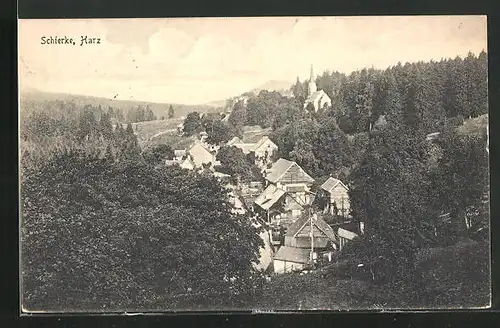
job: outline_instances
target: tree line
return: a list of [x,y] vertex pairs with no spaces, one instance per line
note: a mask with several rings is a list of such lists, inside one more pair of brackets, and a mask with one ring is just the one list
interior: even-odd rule
[[[32,108],[21,112],[21,238],[23,305],[31,309],[124,309],[182,307],[178,300],[196,298],[208,306],[238,298],[242,301],[262,286],[262,276],[253,270],[252,261],[256,261],[261,241],[248,216],[232,214],[226,190],[210,175],[160,165],[174,154],[168,146],[141,150],[131,125],[113,124],[118,111],[91,106],[80,108],[67,102],[31,103]],[[213,143],[221,143],[241,133],[244,125],[258,125],[271,128],[271,138],[279,147],[280,156],[296,161],[314,177],[337,176],[349,185],[353,219],[365,222],[365,236],[347,245],[342,254],[353,263],[366,263],[367,275],[418,283],[414,269],[418,250],[427,247],[451,244],[469,235],[472,225],[488,226],[488,207],[483,196],[488,193],[488,158],[485,135],[462,134],[457,129],[465,117],[487,114],[486,53],[478,57],[401,65],[382,70],[365,69],[351,74],[326,73],[318,78],[318,86],[332,98],[332,107],[318,113],[304,111],[300,80],[292,87],[295,97],[288,98],[274,92],[263,91],[235,105],[226,125],[221,116],[190,113],[184,123],[184,133],[190,136],[205,130]],[[255,173],[250,158],[234,148],[222,147],[220,159],[228,172],[247,180]],[[429,132],[441,132],[436,141],[426,140]]]
[[[173,309],[184,306],[183,300],[193,298],[200,302],[214,306],[255,288],[262,281],[251,263],[256,262],[261,241],[248,216],[232,214],[227,192],[211,174],[193,172],[163,165],[165,159],[174,157],[172,149],[165,145],[141,150],[131,123],[113,125],[108,111],[104,111],[98,119],[94,113],[95,108],[87,106],[79,112],[68,104],[73,116],[47,113],[43,110],[30,112],[22,120],[21,137],[21,221],[22,293],[23,307],[32,310],[64,310],[70,308],[95,311],[110,310],[163,308],[167,303]],[[64,102],[61,108],[61,114],[65,112]]]
[[[416,262],[415,257],[420,248],[453,244],[479,230],[484,231],[473,238],[487,239],[489,223],[488,202],[489,181],[486,130],[478,134],[460,132],[459,128],[464,120],[488,113],[487,80],[487,54],[483,52],[476,56],[470,53],[467,57],[426,62],[400,64],[383,70],[364,69],[347,74],[325,72],[316,79],[318,89],[322,89],[332,98],[332,106],[315,114],[303,109],[303,103],[307,96],[307,81],[297,81],[292,87],[293,98],[287,98],[275,92],[264,91],[249,98],[246,105],[242,102],[236,103],[229,119],[230,126],[256,125],[272,128],[271,138],[279,147],[279,156],[295,161],[314,177],[320,180],[330,176],[339,178],[349,185],[353,220],[365,222],[366,237],[350,245],[343,255],[354,261],[370,261],[381,258],[385,260],[378,273],[389,279],[404,278],[408,281],[419,281],[412,274]],[[439,132],[436,140],[428,140],[427,134]]]

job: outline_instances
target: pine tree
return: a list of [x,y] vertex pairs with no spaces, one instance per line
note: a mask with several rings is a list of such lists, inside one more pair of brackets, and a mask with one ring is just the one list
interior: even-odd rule
[[111,121],[110,116],[108,113],[103,113],[99,122],[99,128],[100,132],[105,140],[109,140],[111,139],[113,134]]
[[168,112],[168,118],[171,119],[175,117],[175,113],[174,109],[172,105],[169,105]]
[[80,140],[88,139],[96,136],[98,129],[98,124],[96,120],[91,106],[87,105],[80,116],[79,121],[79,130],[78,135]]

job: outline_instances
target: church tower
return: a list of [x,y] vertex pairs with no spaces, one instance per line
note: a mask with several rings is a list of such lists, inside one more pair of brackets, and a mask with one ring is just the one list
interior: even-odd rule
[[308,96],[312,95],[313,93],[317,91],[317,87],[315,81],[313,71],[313,65],[311,65],[310,78],[308,86]]

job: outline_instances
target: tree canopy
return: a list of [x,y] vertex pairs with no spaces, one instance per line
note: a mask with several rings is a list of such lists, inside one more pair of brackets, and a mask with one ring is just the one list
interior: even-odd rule
[[106,158],[97,158],[78,151],[71,151],[57,155],[38,170],[26,170],[22,181],[21,210],[22,229],[21,233],[23,268],[22,291],[23,306],[31,310],[45,309],[62,310],[73,309],[98,311],[105,310],[143,309],[167,306],[175,308],[177,300],[169,295],[200,295],[215,303],[220,294],[236,294],[249,288],[253,281],[251,261],[256,261],[261,240],[247,217],[232,215],[226,192],[213,177],[197,174],[176,168],[157,168],[141,161],[124,161],[115,163]]

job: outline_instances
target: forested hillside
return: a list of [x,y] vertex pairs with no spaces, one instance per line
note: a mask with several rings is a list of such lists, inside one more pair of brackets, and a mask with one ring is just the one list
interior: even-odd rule
[[318,89],[322,89],[332,98],[332,107],[316,114],[304,113],[303,104],[307,94],[307,81],[297,81],[292,87],[294,98],[285,97],[277,92],[263,91],[257,95],[249,98],[246,106],[241,102],[235,104],[229,120],[230,124],[238,131],[242,126],[258,124],[264,128],[273,127],[273,139],[279,147],[280,155],[296,161],[315,176],[334,174],[346,179],[353,167],[359,162],[368,144],[369,132],[379,129],[386,125],[409,127],[423,136],[429,133],[444,131],[447,127],[460,125],[468,118],[488,113],[487,80],[487,54],[483,52],[477,57],[471,53],[465,58],[448,59],[437,62],[424,62],[400,64],[383,70],[365,69],[347,75],[336,72],[325,72],[316,79]]
[[[141,107],[145,110],[150,109],[153,115],[157,119],[165,119],[170,118],[170,106],[174,109],[174,116],[178,118],[185,116],[191,111],[206,112],[219,112],[222,106],[208,105],[201,104],[197,105],[159,103],[143,101],[113,99],[111,96],[109,99],[100,97],[55,93],[43,92],[36,90],[21,91],[21,110],[24,111],[35,105],[47,104],[48,108],[59,107],[61,102],[66,103],[70,106],[80,109],[89,106],[96,108],[100,107],[104,109],[111,108],[117,113],[116,115],[123,120],[123,123],[133,122],[137,121],[135,117],[129,117],[128,114],[131,110]],[[146,120],[139,118],[139,121]],[[97,111],[95,115],[100,115]]]
[[[419,305],[434,294],[440,297],[434,304],[458,304],[465,297],[482,301],[488,280],[488,256],[475,257],[479,244],[466,243],[458,252],[454,247],[465,240],[479,240],[482,254],[489,226],[489,181],[485,123],[487,124],[487,54],[478,55],[427,63],[400,64],[383,70],[365,69],[348,74],[326,72],[317,78],[317,83],[332,99],[332,107],[316,113],[304,109],[305,83],[298,81],[292,88],[294,98],[264,90],[234,105],[226,126],[220,116],[206,117],[191,113],[184,129],[195,137],[199,131],[206,131],[210,140],[219,144],[236,135],[242,137],[251,125],[261,125],[280,149],[278,156],[295,161],[316,180],[332,175],[340,178],[348,185],[353,221],[364,221],[366,233],[345,247],[338,260],[349,263],[344,279],[326,274],[319,281],[328,281],[326,289],[316,287],[318,303],[311,307],[326,307],[325,302],[336,302],[326,293],[340,286],[354,295],[339,306],[358,307],[374,304],[386,290],[419,291],[426,285],[423,293],[393,293],[400,304]],[[227,192],[212,175],[163,166],[164,160],[173,157],[173,149],[165,144],[142,150],[132,124],[113,126],[113,122],[126,122],[129,113],[112,105],[75,103],[67,100],[30,100],[26,104],[22,98],[20,114],[21,180],[22,301],[30,309],[73,309],[99,311],[133,309],[180,309],[202,304],[205,309],[217,306],[246,308],[260,304],[266,292],[272,293],[268,307],[294,303],[286,290],[295,283],[307,288],[298,275],[266,281],[263,274],[252,269],[261,244],[258,229],[251,225],[249,216],[231,214]],[[454,275],[459,267],[461,280],[446,279],[450,284],[467,284],[469,280],[484,282],[477,290],[457,286],[458,293],[442,292],[451,285],[433,285],[432,273],[441,278]],[[430,269],[436,258],[428,255],[434,247],[463,261],[437,270],[445,255]],[[226,152],[226,162],[235,161],[234,154]],[[353,291],[356,285],[363,285],[360,293]],[[352,271],[360,263],[365,264],[357,272]]]

